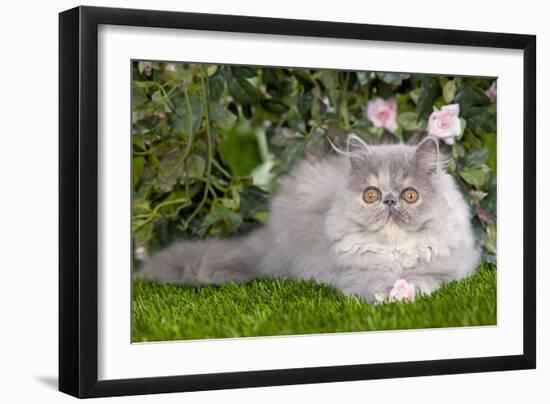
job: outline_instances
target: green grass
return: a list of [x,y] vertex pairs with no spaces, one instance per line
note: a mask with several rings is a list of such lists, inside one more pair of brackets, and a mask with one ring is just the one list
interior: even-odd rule
[[134,280],[133,299],[133,342],[215,338],[302,334],[358,331],[490,325],[496,325],[496,267],[484,263],[476,275],[446,285],[429,296],[418,299],[415,303],[398,303],[378,305],[371,305],[356,297],[347,297],[337,290],[309,281],[298,281],[259,279],[243,285],[227,284],[220,286],[191,287],[183,285],[162,285],[140,280]]

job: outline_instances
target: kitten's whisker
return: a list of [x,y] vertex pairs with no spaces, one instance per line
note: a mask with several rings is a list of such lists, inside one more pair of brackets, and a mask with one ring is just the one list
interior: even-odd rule
[[410,222],[410,221],[407,215],[405,215],[402,211],[395,209],[394,210],[394,211],[398,217],[406,223],[409,224]]
[[387,209],[382,209],[380,210],[374,214],[373,218],[373,222],[375,220],[378,220],[383,214],[387,214]]
[[327,134],[326,139],[334,151],[342,155],[349,155],[349,151],[347,152],[343,150],[342,150],[332,142],[328,135]]

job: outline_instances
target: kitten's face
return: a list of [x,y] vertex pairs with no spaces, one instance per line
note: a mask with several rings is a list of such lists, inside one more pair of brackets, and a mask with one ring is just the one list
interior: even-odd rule
[[351,163],[351,174],[348,186],[347,216],[366,227],[370,231],[378,231],[389,226],[396,226],[409,231],[417,231],[438,215],[438,205],[440,197],[433,185],[432,175],[437,175],[437,144],[432,140],[428,139],[417,146],[391,145],[360,147],[352,152]]

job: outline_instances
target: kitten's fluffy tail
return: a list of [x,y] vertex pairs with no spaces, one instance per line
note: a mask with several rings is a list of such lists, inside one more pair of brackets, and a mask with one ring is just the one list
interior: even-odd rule
[[218,284],[226,282],[242,283],[251,280],[259,274],[259,265],[262,257],[270,242],[269,231],[265,228],[260,228],[245,236],[225,239],[216,239],[189,241],[180,241],[165,249],[153,255],[136,274],[137,277],[164,283],[183,283],[191,285],[212,284]]

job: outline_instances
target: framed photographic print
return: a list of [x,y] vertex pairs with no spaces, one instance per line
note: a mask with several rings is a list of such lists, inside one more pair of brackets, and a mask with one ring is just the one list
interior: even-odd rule
[[60,13],[60,390],[79,398],[535,368],[535,36],[525,35],[157,11],[80,7]]

